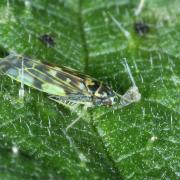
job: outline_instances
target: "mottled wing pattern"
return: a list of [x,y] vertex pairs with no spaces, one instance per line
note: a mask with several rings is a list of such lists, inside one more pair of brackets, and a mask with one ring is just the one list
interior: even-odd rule
[[[50,95],[50,99],[54,100],[60,103],[69,104],[69,103],[76,104],[83,104],[87,106],[94,106],[107,105],[109,106],[115,104],[120,97],[120,103],[124,106],[130,104],[130,103],[140,101],[141,95],[138,90],[138,89],[135,85],[132,87],[123,95],[118,94],[109,87],[102,82],[92,78],[77,71],[63,66],[58,67],[54,65],[25,57],[12,53],[10,55],[4,58],[0,59],[0,71],[2,71],[10,77],[18,81],[23,85],[24,84],[39,90],[47,93]],[[133,76],[129,73],[131,78]],[[129,68],[127,64],[128,70]]]
[[0,61],[0,70],[12,78],[29,86],[49,94],[57,96],[78,95],[90,96],[90,95],[85,85],[85,79],[88,79],[89,77],[69,68],[65,67],[59,67],[46,63],[40,62],[42,61],[27,58],[20,55],[15,54],[11,54],[1,60]]

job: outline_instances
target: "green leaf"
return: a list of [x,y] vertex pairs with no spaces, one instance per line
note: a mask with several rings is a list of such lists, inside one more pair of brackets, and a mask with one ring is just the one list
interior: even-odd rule
[[125,0],[110,1],[106,0],[87,1],[79,0],[32,0],[0,0],[0,46],[1,56],[4,56],[5,50],[9,52],[15,51],[35,59],[45,60],[55,64],[68,66],[90,75],[109,84],[116,92],[123,94],[132,84],[127,72],[122,63],[126,57],[134,79],[142,96],[141,101],[123,108],[105,107],[95,108],[65,134],[64,130],[78,115],[51,101],[46,94],[26,87],[24,102],[20,101],[18,94],[20,84],[3,75],[0,79],[0,122],[0,179],[7,179],[118,179],[180,179],[180,173],[180,80],[180,53],[179,49],[180,43],[180,14],[179,10],[180,0],[153,0],[149,1],[137,0],[133,1]]

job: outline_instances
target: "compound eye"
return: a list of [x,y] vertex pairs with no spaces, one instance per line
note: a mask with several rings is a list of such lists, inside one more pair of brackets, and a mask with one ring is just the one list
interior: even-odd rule
[[103,100],[103,105],[110,106],[112,106],[114,103],[114,98],[108,98]]

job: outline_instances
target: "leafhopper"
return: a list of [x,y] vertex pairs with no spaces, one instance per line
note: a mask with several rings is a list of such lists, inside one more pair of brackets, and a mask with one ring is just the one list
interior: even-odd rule
[[[119,104],[122,106],[126,106],[132,103],[140,100],[141,96],[139,92],[137,87],[134,85],[128,89],[126,93],[123,95],[118,94],[111,88],[105,84],[101,81],[96,80],[96,79],[68,67],[62,66],[58,66],[37,60],[25,57],[19,54],[11,53],[11,54],[0,60],[0,70],[13,79],[21,83],[21,85],[25,85],[31,87],[48,94],[50,99],[69,107],[76,105],[84,105],[85,107],[108,106],[112,106],[115,104]],[[23,94],[22,86],[20,94]]]

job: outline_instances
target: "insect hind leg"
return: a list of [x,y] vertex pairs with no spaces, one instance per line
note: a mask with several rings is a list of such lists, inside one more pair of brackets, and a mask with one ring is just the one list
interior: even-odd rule
[[92,107],[92,105],[88,104],[84,105],[84,103],[82,108],[79,107],[83,104],[77,103],[75,102],[70,100],[69,98],[65,97],[61,96],[63,97],[57,96],[49,96],[50,99],[59,103],[70,109],[70,111],[75,112],[77,114],[77,118],[70,123],[65,129],[66,132],[70,129],[79,121],[84,117],[86,116],[88,107]]

